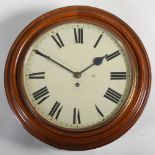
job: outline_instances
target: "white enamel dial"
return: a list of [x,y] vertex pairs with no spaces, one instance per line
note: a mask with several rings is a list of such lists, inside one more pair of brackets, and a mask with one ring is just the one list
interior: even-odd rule
[[128,56],[121,42],[109,32],[102,28],[88,23],[69,23],[67,24],[63,24],[50,29],[39,36],[32,44],[28,51],[24,62],[23,75],[25,91],[33,108],[34,108],[39,115],[51,123],[61,127],[76,129],[89,128],[103,123],[114,116],[125,103],[130,91],[131,81],[131,68]]

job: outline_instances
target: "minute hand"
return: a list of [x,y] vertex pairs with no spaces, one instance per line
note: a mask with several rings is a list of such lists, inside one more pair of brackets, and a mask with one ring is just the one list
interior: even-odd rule
[[51,61],[65,69],[71,73],[74,74],[74,72],[61,64],[58,62],[52,59],[50,59],[52,58],[42,53],[38,50],[34,50],[34,51],[36,54],[41,56],[50,61]]
[[93,63],[81,71],[80,74],[81,74],[90,68],[95,65],[98,66],[102,64],[103,60],[103,59],[107,57],[107,55],[106,55],[102,57],[97,57],[93,59]]

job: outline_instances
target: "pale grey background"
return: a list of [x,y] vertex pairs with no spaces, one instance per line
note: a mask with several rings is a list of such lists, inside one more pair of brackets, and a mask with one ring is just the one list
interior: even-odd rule
[[[155,67],[155,1],[153,0],[50,0],[0,0],[0,68],[0,155],[15,155],[19,154],[26,155],[48,155],[52,154],[59,155],[75,155],[79,154],[94,155],[100,154],[111,155],[135,155],[139,154],[144,155],[155,155],[155,106],[154,99],[155,89],[154,85]],[[150,59],[152,70],[152,88],[149,100],[144,112],[138,121],[133,128],[129,130],[126,134],[116,141],[106,146],[94,150],[78,152],[59,150],[49,146],[41,142],[27,133],[18,122],[9,107],[6,98],[4,90],[3,77],[4,67],[7,55],[11,46],[13,42],[17,36],[26,25],[35,18],[44,13],[51,10],[68,5],[88,5],[101,8],[106,10],[116,15],[122,19],[130,25],[136,32],[139,36],[143,42],[147,50]]]

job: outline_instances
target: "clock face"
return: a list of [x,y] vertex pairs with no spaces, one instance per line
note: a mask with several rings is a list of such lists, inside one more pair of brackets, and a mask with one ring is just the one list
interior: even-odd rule
[[26,94],[30,101],[30,105],[38,115],[46,120],[50,123],[61,127],[73,129],[81,129],[95,127],[111,119],[115,116],[122,106],[124,106],[129,95],[131,86],[131,67],[128,55],[120,40],[116,38],[113,34],[98,26],[86,23],[69,23],[54,27],[43,33],[31,44],[24,61],[23,72],[24,86]]

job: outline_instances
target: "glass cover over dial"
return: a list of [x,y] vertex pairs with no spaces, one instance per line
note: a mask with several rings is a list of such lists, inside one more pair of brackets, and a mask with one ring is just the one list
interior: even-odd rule
[[122,106],[126,103],[126,100],[130,92],[131,82],[131,67],[128,55],[120,40],[105,29],[92,24],[79,22],[74,22],[60,25],[50,29],[39,36],[31,45],[25,58],[23,70],[24,87],[27,96],[30,102],[30,105],[38,115],[46,120],[50,123],[61,127],[73,129],[81,129],[94,127],[99,125],[114,117]]

